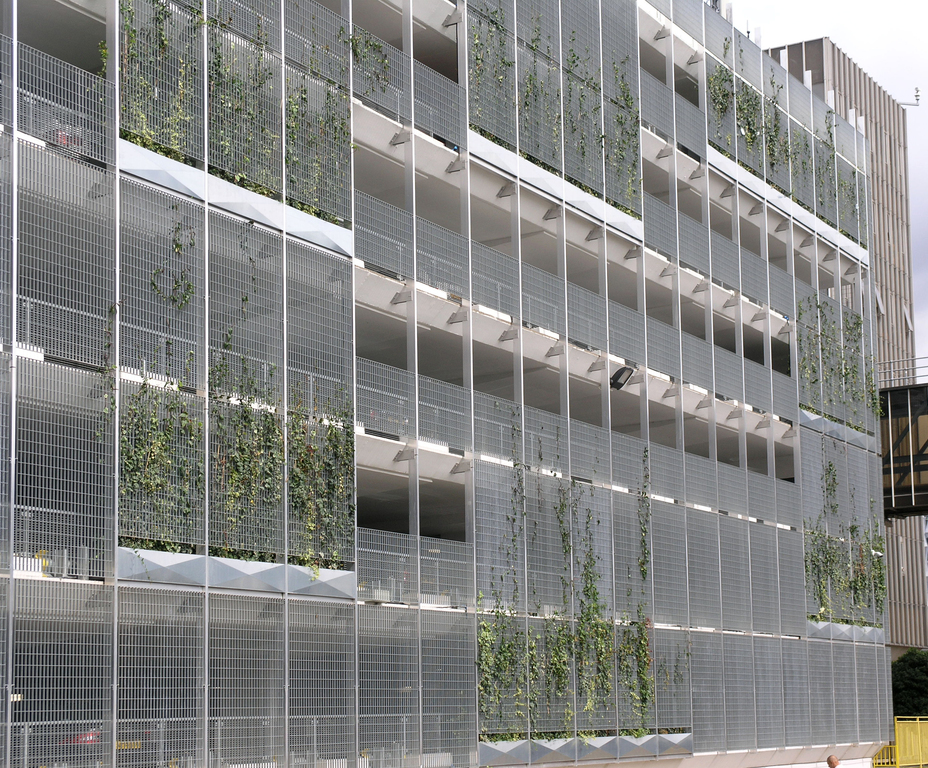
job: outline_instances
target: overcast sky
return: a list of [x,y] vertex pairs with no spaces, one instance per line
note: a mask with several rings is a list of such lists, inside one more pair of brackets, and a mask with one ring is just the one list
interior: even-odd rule
[[928,356],[928,52],[926,42],[928,7],[924,0],[900,0],[896,2],[879,2],[854,0],[732,0],[735,26],[744,31],[761,28],[760,45],[766,49],[783,44],[827,36],[867,72],[899,102],[913,102],[915,86],[922,88],[922,106],[908,109],[908,147],[911,235],[914,269],[915,316],[917,355]]

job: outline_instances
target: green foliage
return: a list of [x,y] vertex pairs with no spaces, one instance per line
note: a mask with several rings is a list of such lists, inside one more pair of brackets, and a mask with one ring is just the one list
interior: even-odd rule
[[911,648],[891,665],[893,708],[894,715],[898,717],[928,717],[928,651]]
[[739,80],[739,85],[736,104],[736,124],[743,138],[748,152],[753,152],[757,143],[763,140],[764,122],[761,94],[746,82]]
[[364,29],[356,28],[351,35],[347,38],[356,70],[362,75],[361,82],[367,81],[358,95],[372,97],[378,90],[385,93],[389,85],[390,69],[390,62],[382,42]]
[[[715,139],[723,139],[721,133],[724,119],[731,110],[734,104],[734,77],[730,69],[723,65],[717,64],[707,79],[707,88],[710,106],[715,117]],[[724,137],[727,145],[731,146],[731,135]]]
[[486,16],[472,12],[469,17],[470,44],[469,49],[470,68],[469,72],[470,120],[474,130],[489,139],[504,146],[509,143],[496,136],[485,127],[487,116],[500,109],[506,109],[513,105],[514,95],[508,85],[515,62],[506,49],[509,36],[506,26],[506,17],[502,8],[495,8]]

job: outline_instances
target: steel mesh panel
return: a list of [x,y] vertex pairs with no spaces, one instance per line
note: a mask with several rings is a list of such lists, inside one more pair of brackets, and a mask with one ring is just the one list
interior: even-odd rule
[[416,218],[416,244],[417,252],[416,275],[418,280],[460,298],[470,298],[468,274],[468,243],[467,238],[422,218]]
[[155,387],[147,381],[140,384],[123,380],[120,389],[120,409],[119,536],[121,545],[144,549],[192,550],[192,545],[204,543],[205,458],[205,402],[203,398],[168,388]]
[[424,132],[457,148],[466,147],[466,137],[467,131],[465,101],[466,95],[463,87],[419,62],[413,62],[415,112],[416,126]]
[[557,738],[556,734],[573,731],[574,727],[573,701],[575,692],[575,666],[573,656],[568,653],[567,658],[560,658],[556,671],[546,662],[565,647],[565,634],[568,644],[572,625],[569,619],[558,615],[545,618],[529,618],[527,624],[529,646],[541,662],[529,670],[529,683],[532,697],[536,699],[531,721],[532,735],[534,739]]
[[748,509],[751,515],[763,521],[777,522],[777,512],[775,496],[775,481],[773,477],[752,472],[749,476],[748,485]]
[[419,434],[423,439],[459,450],[472,450],[471,390],[458,386],[419,375],[419,412],[418,416]]
[[[9,644],[7,640],[10,618],[10,597],[9,593],[11,580],[6,577],[0,587],[0,630],[4,633],[0,641],[0,673],[6,676],[8,672],[9,658]],[[0,705],[0,716],[7,724],[9,701],[2,701]],[[0,759],[6,761],[8,756],[6,738],[3,738],[3,744],[0,748]],[[5,556],[3,566],[6,571],[9,567],[8,558]],[[13,740],[17,739],[15,733],[19,729],[13,728]],[[8,518],[7,509],[3,509],[4,517]],[[2,542],[5,547],[6,542]]]
[[730,239],[714,231],[710,232],[712,277],[733,288],[738,288],[740,284],[738,248]]
[[770,304],[772,308],[791,318],[795,316],[794,305],[795,305],[792,276],[777,268],[772,267],[769,271]]
[[744,375],[745,399],[747,403],[767,411],[771,410],[772,405],[771,390],[771,370],[751,360],[745,359],[744,364]]
[[118,636],[117,743],[128,745],[139,742],[138,752],[129,746],[119,759],[129,766],[147,766],[151,761],[202,764],[204,736],[203,708],[204,664],[204,597],[202,593],[144,589],[120,588],[118,599]]
[[293,67],[285,66],[285,89],[286,93],[285,124],[286,199],[292,205],[314,215],[343,222],[351,219],[351,152],[350,101],[347,91],[300,71]]
[[724,681],[726,721],[726,741],[728,749],[754,749],[756,742],[755,702],[755,685],[753,663],[753,639],[749,636],[725,634],[722,639],[722,653],[725,665]]
[[525,517],[523,476],[521,468],[514,468],[477,460],[475,467],[476,570],[478,595],[483,609],[492,610],[497,604],[505,609],[518,610],[523,608],[526,593],[523,574],[525,561],[524,548]]
[[644,216],[644,240],[646,245],[671,258],[676,258],[677,254],[676,223],[676,215],[674,209],[670,206],[652,195],[645,193],[643,202]]
[[857,196],[858,192],[857,173],[853,166],[840,157],[837,157],[837,196],[839,229],[854,240],[858,240],[858,201]]
[[[691,636],[692,652],[691,663],[694,752],[724,750],[726,742],[726,703],[724,680],[724,672],[727,660],[723,658],[722,634],[700,632],[692,632]],[[711,12],[707,5],[707,13]]]
[[753,616],[753,629],[757,632],[780,633],[778,578],[777,539],[777,529],[771,526],[760,524],[750,524],[749,528],[752,612]]
[[474,584],[474,546],[468,543],[422,537],[420,541],[420,584],[421,602],[436,606],[462,608],[473,607],[475,603]]
[[376,362],[357,358],[357,409],[356,418],[368,431],[397,438],[416,434],[416,417],[413,399],[414,393],[414,376],[409,372]]
[[651,520],[651,503],[635,493],[613,492],[612,497],[616,616],[621,619],[635,619],[641,607],[643,613],[650,613],[652,587],[651,546],[654,530]]
[[801,524],[803,514],[800,489],[794,480],[781,480],[777,479],[776,485],[777,519],[779,523],[797,527]]
[[18,341],[42,348],[47,356],[97,366],[110,362],[113,327],[115,242],[114,177],[109,173],[60,153],[44,149],[26,141],[19,144],[19,210]]
[[356,25],[352,44],[354,67],[354,95],[363,102],[392,118],[404,122],[410,120],[412,103],[410,57],[400,50]]
[[211,755],[222,762],[252,764],[279,759],[286,749],[285,730],[285,631],[283,600],[272,598],[213,594],[209,600],[209,717],[208,748]]
[[734,630],[749,630],[751,626],[751,608],[749,534],[748,523],[723,515],[719,519],[722,609],[723,628]]
[[567,306],[568,338],[596,350],[607,350],[607,328],[606,315],[607,299],[572,283],[567,282]]
[[684,479],[683,466],[683,451],[652,443],[649,449],[651,486],[654,492],[660,495],[682,501],[684,497],[683,484]]
[[811,211],[815,203],[815,176],[813,168],[813,139],[810,132],[791,120],[790,125],[791,171],[792,192],[798,202],[806,208]]
[[502,28],[512,31],[515,29],[515,5],[514,0],[467,0],[467,6],[470,13],[478,13],[486,17],[493,18]]
[[858,207],[858,230],[859,242],[864,248],[868,248],[868,210],[867,179],[865,170],[860,170],[857,174],[857,197],[859,202]]
[[268,52],[264,46],[246,42],[213,25],[207,29],[209,86],[208,99],[208,163],[235,178],[243,178],[258,187],[277,192],[282,189],[282,117],[280,108],[282,63],[278,57]]
[[428,765],[430,761],[429,754],[437,761],[447,761],[456,768],[476,765],[476,745],[474,736],[477,728],[477,716],[474,695],[476,654],[474,640],[474,625],[472,616],[462,613],[423,611],[421,615],[422,721],[423,764]]
[[808,645],[809,663],[809,687],[811,703],[811,726],[813,743],[835,743],[836,733],[836,709],[834,685],[836,681],[834,677],[832,662],[832,643],[828,641],[810,641]]
[[122,179],[120,190],[120,366],[145,376],[153,375],[170,379],[200,389],[204,387],[205,359],[203,347],[205,307],[204,208],[180,198]]
[[623,74],[628,94],[636,100],[638,90],[638,23],[637,4],[628,0],[619,1],[601,4],[601,18],[602,30],[604,89],[607,98],[622,102],[623,98]]
[[880,740],[880,709],[879,680],[877,668],[877,654],[882,652],[879,647],[866,644],[858,644],[854,646],[856,657],[855,661],[856,675],[856,692],[857,718],[859,730],[857,741],[862,742],[874,742]]
[[762,56],[761,51],[755,43],[737,29],[734,29],[734,50],[736,71],[757,89],[763,89],[761,72],[762,68]]
[[97,584],[17,578],[13,582],[14,598],[11,658],[13,690],[21,696],[12,715],[10,760],[16,765],[90,764],[106,760],[112,746],[113,587]]
[[471,276],[474,302],[505,313],[517,320],[520,315],[519,263],[514,259],[481,243],[471,241]]
[[516,33],[521,42],[531,43],[535,49],[540,50],[554,62],[560,61],[560,45],[559,4],[554,0],[521,0],[516,7]]
[[689,624],[687,592],[682,586],[687,583],[687,548],[685,511],[682,506],[652,501],[652,537],[654,580],[654,622],[685,626]]
[[713,375],[712,345],[708,342],[683,332],[682,337],[682,376],[683,380],[704,388],[710,392],[714,392]]
[[708,50],[715,56],[731,65],[733,61],[732,41],[733,31],[732,25],[717,11],[707,4],[704,8],[705,30],[705,43]]
[[414,276],[414,257],[412,248],[413,236],[413,218],[411,214],[361,192],[355,191],[355,255],[366,263],[385,270],[401,278]]
[[[12,402],[11,394],[12,386],[11,355],[7,353],[0,353],[0,433],[6,436],[0,443],[0,507],[0,519],[8,522],[0,533],[0,575],[8,573],[11,566],[10,558],[11,554],[9,522],[12,518],[10,508],[11,473],[10,454],[11,442],[9,436],[14,434],[11,418]],[[5,672],[6,657],[4,653],[5,645],[0,645],[0,673]],[[6,600],[8,588],[3,585],[0,589],[0,599]],[[0,716],[5,715],[4,702],[0,701]],[[0,760],[5,756],[5,747],[0,747]],[[6,606],[4,602],[2,615],[6,616]],[[0,621],[0,632],[4,626]]]
[[810,680],[809,675],[808,644],[806,640],[794,640],[782,638],[781,647],[786,741],[787,746],[812,744],[810,701]]
[[680,260],[708,275],[710,267],[709,246],[709,230],[707,226],[680,212],[678,216],[680,251]]
[[704,3],[697,0],[673,0],[673,16],[674,22],[695,39],[699,42],[703,42],[703,9]]
[[[640,120],[634,96],[624,74],[616,74],[617,86],[621,93],[619,104],[608,98],[603,103],[603,119],[605,178],[605,198],[612,204],[639,218],[641,210],[641,199],[639,163],[640,135]],[[617,64],[616,73],[620,72]]]
[[719,515],[698,510],[686,509],[686,535],[687,579],[689,594],[689,625],[700,627],[718,627],[722,625],[721,609]]
[[676,379],[680,377],[680,335],[679,330],[649,316],[646,320],[647,333],[648,367],[669,375]]
[[494,397],[478,391],[474,391],[474,424],[476,451],[504,459],[520,459],[522,454],[522,429],[521,406],[503,398]]
[[[13,196],[11,162],[4,162],[0,168],[0,342],[7,343],[12,342],[12,293],[11,289],[12,255],[12,204]],[[4,131],[0,137],[0,157],[11,158],[13,145],[11,132]],[[0,49],[0,68],[7,66],[2,60],[3,53]],[[0,48],[4,39],[0,36]]]
[[880,685],[881,727],[881,739],[894,739],[894,726],[892,700],[890,664],[891,666],[891,649],[885,648],[882,652],[877,648],[877,662]]
[[687,452],[684,455],[685,498],[688,502],[695,503],[714,508],[718,508],[718,495],[716,463],[709,459]]
[[659,729],[681,729],[684,733],[692,730],[693,717],[691,693],[691,654],[689,633],[657,628],[654,632],[654,662],[656,713],[657,725]]
[[818,216],[834,227],[837,227],[837,207],[835,169],[835,158],[833,147],[823,140],[815,136],[813,140],[813,149],[815,172],[815,182],[816,198],[815,211]]
[[525,405],[524,410],[524,427],[526,462],[530,466],[554,469],[566,469],[568,460],[567,449],[567,420],[563,417]]
[[301,406],[336,414],[348,408],[353,371],[352,294],[352,266],[348,260],[288,239],[286,243],[287,287],[287,354],[289,402],[291,410]]
[[743,384],[742,359],[728,350],[716,345],[714,349],[715,361],[715,387],[716,391],[726,396],[741,400]]
[[831,645],[833,658],[836,735],[836,743],[856,743],[858,739],[857,708],[858,694],[856,682],[856,656],[854,644],[845,642],[833,642]]
[[747,512],[747,476],[745,470],[721,462],[717,464],[718,478],[719,500],[719,507],[728,512]]
[[575,478],[608,483],[610,476],[611,463],[609,455],[610,436],[608,430],[576,420],[570,420],[570,473]]
[[[543,53],[520,41],[518,49],[519,59],[518,65],[519,75],[518,89],[519,109],[519,143],[521,152],[541,165],[559,173],[563,169],[561,138],[562,127],[561,114],[561,93],[560,72],[556,62]],[[556,26],[557,14],[556,8],[553,16]],[[539,42],[540,47],[544,50],[546,44]]]
[[159,145],[161,151],[178,160],[188,157],[203,160],[203,69],[202,24],[199,15],[162,0],[132,0],[120,4],[120,134],[145,147]]
[[634,492],[642,490],[643,469],[646,463],[647,453],[647,443],[633,436],[617,432],[612,432],[612,469],[613,483],[627,488]]
[[707,137],[706,130],[706,114],[688,100],[678,94],[675,94],[675,114],[676,136],[677,142],[694,152],[701,157],[705,155],[705,149]]
[[[613,617],[614,570],[612,523],[612,492],[608,489],[583,483],[576,483],[573,488],[572,548],[574,555],[574,613],[580,621],[587,622],[585,610],[599,609],[603,616]],[[593,655],[594,648],[590,645],[587,650]]]
[[208,0],[207,11],[209,17],[217,22],[220,27],[227,29],[253,42],[279,52],[282,44],[280,23],[281,19],[280,0]]
[[339,760],[343,766],[354,766],[357,753],[355,726],[355,669],[356,629],[353,605],[291,599],[288,606],[289,706],[288,748],[291,765],[313,766],[324,760]]
[[561,37],[562,59],[564,68],[581,80],[598,84],[600,74],[600,33],[599,3],[594,0],[581,0],[570,4],[561,4]]
[[295,65],[345,88],[349,85],[350,40],[346,34],[348,27],[347,20],[313,0],[285,0],[284,48],[286,59]]
[[409,609],[362,604],[358,609],[360,694],[359,745],[362,754],[366,754],[384,768],[402,768],[408,758],[418,760],[420,729],[418,698],[419,690],[419,673],[418,613]]
[[16,492],[13,549],[15,556],[33,564],[28,570],[41,570],[58,577],[102,578],[112,574],[113,516],[114,433],[112,379],[101,375],[22,358],[17,361],[18,404],[15,428],[16,450]]
[[358,528],[357,539],[357,571],[359,599],[386,602],[414,604],[419,600],[417,539],[404,534]]
[[571,514],[571,489],[568,483],[561,479],[533,472],[527,472],[525,478],[527,565],[527,598],[530,611],[543,615],[569,616],[571,607],[570,586],[571,579],[570,548]]
[[822,511],[823,499],[822,480],[823,470],[823,447],[821,435],[809,429],[800,428],[800,456],[802,504],[803,518],[811,522],[816,519]]
[[747,296],[756,300],[763,304],[767,303],[767,262],[742,247],[741,252],[741,268],[742,290]]
[[112,164],[115,156],[115,98],[113,84],[84,70],[20,43],[18,66],[18,129],[66,153]]
[[[708,141],[729,157],[734,157],[736,142],[734,138],[737,132],[736,118],[734,78],[730,71],[726,73],[719,71],[723,69],[730,69],[730,54],[728,58],[729,65],[726,66],[708,57],[706,62],[708,82],[719,82],[718,89],[720,94],[718,103],[719,107],[712,106],[709,110],[708,119]],[[707,12],[707,44],[710,37],[709,16]],[[727,34],[731,34],[731,26],[726,23]],[[726,94],[727,98],[722,98],[721,93]]]
[[[739,78],[735,78],[736,103],[747,104],[747,107],[740,107],[745,116],[739,115],[736,110],[736,118],[737,128],[736,132],[738,161],[763,179],[765,162],[763,128],[763,97],[756,89]],[[748,134],[749,120],[754,120],[754,126],[757,130],[756,134]],[[747,139],[749,135],[753,136],[753,141],[749,144]],[[755,114],[754,110],[754,104],[759,108]]]
[[[0,123],[6,126],[12,126],[12,100],[13,90],[9,78],[5,78],[0,85]],[[12,72],[12,54],[13,44],[11,39],[3,35],[0,35],[0,71],[7,73]]]
[[[771,97],[767,96],[764,103],[765,116],[764,117],[766,168],[767,181],[781,191],[788,194],[791,187],[790,154],[788,131],[789,119],[785,110],[771,104]],[[769,77],[765,87],[769,88]],[[785,101],[785,96],[781,96],[781,100]]]
[[754,637],[754,668],[756,699],[759,704],[757,715],[757,748],[781,747],[785,741],[785,722],[783,672],[783,665],[781,657],[780,638]]
[[522,267],[522,295],[523,319],[529,324],[562,334],[566,333],[564,281],[563,279],[523,262]]
[[[583,80],[568,73],[563,73],[564,132],[564,163],[565,177],[575,182],[587,191],[600,198],[603,190],[603,150],[602,95],[597,83],[593,84],[598,78],[598,68],[597,76],[587,75],[589,79]],[[578,4],[573,3],[563,6],[564,10],[575,8]],[[577,65],[583,69],[590,67],[587,63]],[[595,61],[599,59],[597,50]]]
[[643,364],[645,360],[645,319],[644,315],[614,301],[608,301],[609,329],[609,350],[612,354]]
[[515,147],[517,136],[517,123],[515,106],[517,95],[517,74],[514,70],[515,56],[515,40],[510,31],[512,23],[510,9],[496,8],[486,16],[472,10],[467,16],[469,48],[469,119],[475,130],[509,147]]

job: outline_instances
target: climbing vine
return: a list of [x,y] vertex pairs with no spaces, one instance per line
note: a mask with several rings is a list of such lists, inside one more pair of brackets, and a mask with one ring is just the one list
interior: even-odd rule
[[716,64],[707,79],[707,89],[710,105],[715,118],[715,139],[724,141],[726,147],[731,148],[732,137],[730,133],[722,137],[722,132],[725,119],[734,106],[734,76],[730,69],[721,64]]
[[[356,71],[356,76],[361,82],[356,90],[361,97],[373,97],[378,92],[386,92],[390,84],[391,66],[389,58],[383,42],[362,28],[355,28],[351,35],[347,37]],[[346,32],[342,31],[343,37]]]
[[613,64],[614,85],[617,98],[612,104],[613,117],[605,123],[606,134],[605,156],[607,172],[613,174],[616,180],[615,189],[620,200],[611,199],[609,194],[610,186],[607,174],[607,200],[613,205],[635,217],[641,217],[635,209],[639,206],[640,195],[639,162],[640,136],[640,119],[638,107],[627,78],[627,70],[630,57],[626,56],[621,62]]
[[511,86],[512,70],[515,63],[509,50],[510,38],[506,25],[506,17],[502,8],[494,8],[485,15],[474,13],[469,14],[470,39],[469,57],[470,63],[469,79],[470,111],[471,128],[487,138],[508,148],[510,142],[496,134],[499,130],[495,116],[497,112],[508,113],[515,97]]
[[746,82],[739,80],[739,84],[736,105],[736,124],[743,140],[748,153],[753,153],[755,149],[763,139],[764,124],[761,94]]

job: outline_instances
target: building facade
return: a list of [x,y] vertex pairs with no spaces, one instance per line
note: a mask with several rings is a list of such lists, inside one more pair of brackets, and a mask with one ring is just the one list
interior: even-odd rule
[[7,0],[0,49],[0,218],[4,530],[2,548],[4,761],[12,766],[302,766],[393,768],[712,759],[750,767],[815,762],[832,753],[861,766],[891,734],[887,655],[882,627],[886,585],[873,366],[874,311],[867,139],[700,0],[400,2],[285,0],[135,0],[43,5]]
[[[787,67],[793,76],[806,80],[815,93],[832,105],[838,115],[857,124],[870,140],[869,173],[871,181],[873,282],[877,297],[875,333],[877,358],[889,380],[881,385],[906,383],[907,362],[915,356],[908,166],[908,150],[906,110],[828,37],[771,50],[771,55]],[[925,570],[925,519],[920,516],[888,519],[886,526],[888,579],[887,641],[896,656],[910,647],[928,648],[928,583]]]

